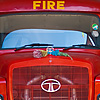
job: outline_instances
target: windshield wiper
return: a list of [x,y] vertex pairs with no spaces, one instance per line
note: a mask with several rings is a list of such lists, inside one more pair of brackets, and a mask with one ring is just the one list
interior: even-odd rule
[[88,45],[84,44],[80,44],[78,45],[73,45],[69,47],[67,47],[63,50],[76,48],[89,49],[100,49],[100,47],[96,46]]
[[24,48],[29,47],[40,46],[53,46],[53,44],[42,44],[38,43],[34,43],[32,44],[24,45],[24,46],[16,48],[15,51],[21,50],[22,49],[26,49]]

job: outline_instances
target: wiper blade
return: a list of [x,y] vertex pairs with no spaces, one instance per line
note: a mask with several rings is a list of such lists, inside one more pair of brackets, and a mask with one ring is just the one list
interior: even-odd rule
[[84,44],[80,44],[78,45],[73,45],[69,47],[66,47],[65,50],[68,49],[78,48],[87,49],[100,49],[100,47],[96,46],[88,45]]
[[24,46],[16,48],[15,52],[16,51],[18,51],[19,50],[24,49],[29,46],[33,47],[36,46],[53,46],[53,44],[42,44],[38,43],[34,43],[32,44],[24,45]]

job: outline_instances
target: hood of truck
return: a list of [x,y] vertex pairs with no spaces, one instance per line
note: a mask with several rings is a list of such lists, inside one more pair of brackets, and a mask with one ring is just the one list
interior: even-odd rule
[[3,54],[1,54],[0,59],[0,67],[1,65],[0,70],[1,76],[3,76],[7,77],[7,74],[9,70],[12,65],[17,64],[21,62],[25,65],[21,65],[24,66],[25,66],[26,63],[27,65],[27,66],[32,64],[33,65],[58,65],[64,64],[68,63],[66,64],[71,64],[73,65],[78,63],[79,62],[81,67],[82,66],[84,65],[81,65],[81,62],[86,64],[89,64],[93,72],[93,75],[94,77],[99,74],[100,70],[99,65],[100,67],[100,57],[97,53],[96,55],[97,52],[93,53],[94,52],[90,53],[89,53],[87,49],[87,53],[85,49],[85,52],[81,52],[83,51],[79,52],[74,50],[74,52],[72,51],[68,51],[66,50],[62,52],[64,53],[68,53],[72,58],[72,59],[69,57],[57,56],[49,55],[45,57],[38,58],[34,58],[33,56],[33,52],[37,50],[35,49],[36,50],[28,51],[20,51],[7,53],[7,52]]

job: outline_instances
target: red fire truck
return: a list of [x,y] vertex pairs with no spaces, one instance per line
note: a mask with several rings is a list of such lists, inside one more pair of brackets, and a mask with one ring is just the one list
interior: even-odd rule
[[100,100],[100,0],[0,0],[0,100]]

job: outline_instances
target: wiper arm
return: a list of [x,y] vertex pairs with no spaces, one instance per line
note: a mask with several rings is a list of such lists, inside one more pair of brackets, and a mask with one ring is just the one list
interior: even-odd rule
[[32,44],[24,45],[24,46],[16,48],[15,52],[16,51],[18,51],[19,50],[24,49],[29,46],[33,47],[36,46],[53,46],[53,44],[42,44],[38,43],[34,43]]
[[84,44],[81,44],[77,45],[73,45],[69,47],[66,47],[65,50],[68,49],[79,48],[88,49],[92,49],[90,48],[95,49],[100,49],[100,47],[96,46],[88,45]]

